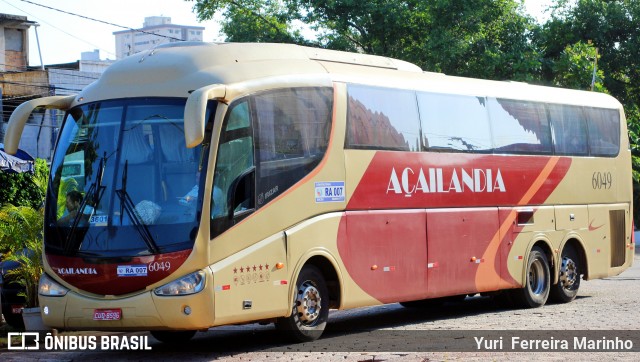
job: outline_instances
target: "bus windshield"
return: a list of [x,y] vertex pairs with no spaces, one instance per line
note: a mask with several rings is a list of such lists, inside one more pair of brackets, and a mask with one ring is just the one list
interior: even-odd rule
[[202,201],[201,175],[206,174],[203,147],[186,148],[183,117],[185,100],[170,98],[141,98],[136,99],[105,101],[86,104],[73,108],[68,112],[60,134],[54,159],[51,166],[50,185],[46,201],[45,242],[47,252],[62,255],[77,255],[99,257],[121,257],[163,253],[189,249],[193,247]]

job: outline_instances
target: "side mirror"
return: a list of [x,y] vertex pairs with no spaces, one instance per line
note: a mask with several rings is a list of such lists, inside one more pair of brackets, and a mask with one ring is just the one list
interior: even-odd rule
[[23,103],[18,106],[11,115],[8,124],[4,140],[4,147],[6,152],[12,155],[16,154],[21,136],[25,125],[33,110],[38,107],[43,107],[51,109],[68,110],[76,97],[75,95],[71,96],[53,96],[34,99]]
[[223,100],[226,94],[226,86],[219,84],[215,84],[200,88],[192,92],[188,98],[185,106],[184,119],[184,128],[186,144],[188,148],[193,148],[200,144],[204,139],[206,119],[205,118],[208,100],[215,99]]
[[232,183],[227,196],[228,214],[228,219],[232,220],[237,213],[243,213],[255,209],[255,199],[254,195],[255,181],[255,166],[252,166],[239,175]]

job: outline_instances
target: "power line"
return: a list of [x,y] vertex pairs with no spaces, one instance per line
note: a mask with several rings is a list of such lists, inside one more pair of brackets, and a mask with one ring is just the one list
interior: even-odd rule
[[74,13],[59,9],[37,3],[27,0],[20,0],[20,1],[52,10],[66,14],[97,22],[133,31],[165,38],[180,41],[185,41],[182,39],[146,31],[140,29],[136,29],[97,19]]
[[115,54],[110,51],[103,49],[99,46],[88,41],[71,34],[64,30],[50,23],[45,20],[26,11],[10,3],[6,0],[1,0],[16,9],[26,14],[31,16],[33,18],[38,19],[42,23],[46,24],[59,31],[71,37],[90,45],[95,48],[99,49],[107,53],[115,56]]
[[0,80],[0,83],[14,85],[29,87],[41,88],[45,88],[55,90],[64,90],[78,92],[82,91],[82,89],[77,89],[62,87],[57,86],[53,85],[42,85],[25,83]]
[[[73,72],[93,74],[101,74],[101,73],[82,71],[77,69],[69,68],[45,68],[50,73],[67,76],[68,77],[82,78],[85,79],[98,80],[99,76],[96,77],[85,75],[70,73],[67,72]],[[18,73],[28,72],[30,70],[26,67],[16,67],[9,65],[0,63],[0,65],[14,68],[18,69],[22,68]],[[33,70],[36,71],[41,71],[39,70]]]

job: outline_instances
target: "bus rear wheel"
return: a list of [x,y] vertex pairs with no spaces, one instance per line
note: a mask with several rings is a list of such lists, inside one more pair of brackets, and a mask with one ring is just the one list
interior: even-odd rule
[[548,260],[546,255],[542,249],[538,247],[534,247],[529,254],[527,265],[527,274],[524,287],[519,289],[512,290],[512,299],[516,306],[524,308],[534,308],[543,306],[546,302],[549,296],[550,288],[550,270]]
[[324,331],[328,319],[329,305],[329,292],[324,278],[319,269],[311,265],[306,265],[301,271],[298,277],[291,315],[288,317],[278,319],[276,326],[279,330],[284,331],[289,339],[298,342],[306,342],[318,339]]
[[150,332],[153,337],[159,341],[163,343],[171,345],[175,345],[184,343],[188,341],[196,334],[196,330],[189,330],[185,331],[152,331]]
[[578,292],[580,286],[581,274],[581,269],[580,260],[578,254],[573,246],[569,245],[563,249],[561,256],[561,263],[559,273],[559,279],[557,284],[551,287],[550,296],[551,300],[558,303],[567,303],[574,300]]

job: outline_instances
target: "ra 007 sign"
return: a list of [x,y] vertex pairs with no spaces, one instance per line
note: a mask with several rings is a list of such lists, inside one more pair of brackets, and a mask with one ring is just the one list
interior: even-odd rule
[[145,265],[122,265],[117,267],[117,275],[120,277],[146,276],[147,276],[147,266]]

